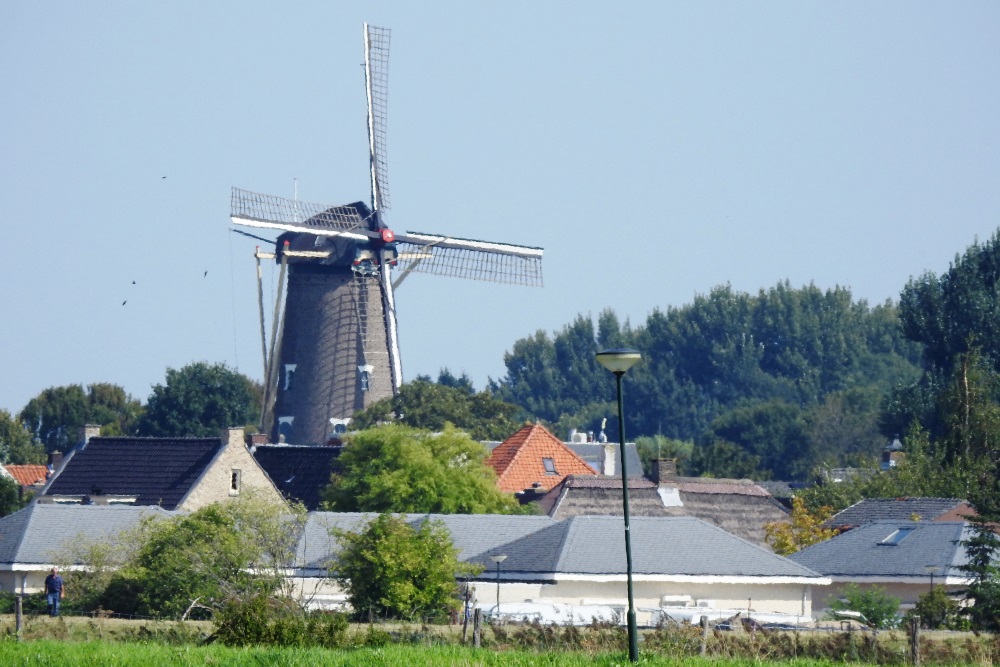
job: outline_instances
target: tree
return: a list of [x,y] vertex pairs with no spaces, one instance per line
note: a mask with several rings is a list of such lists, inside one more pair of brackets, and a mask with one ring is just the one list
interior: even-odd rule
[[835,611],[854,611],[862,614],[866,624],[874,628],[883,629],[891,629],[898,625],[897,615],[900,603],[899,599],[888,594],[883,588],[875,586],[863,589],[852,583],[845,586],[840,599],[833,600],[830,604],[830,608]]
[[653,461],[660,459],[674,459],[679,474],[685,469],[685,465],[692,455],[694,450],[694,442],[676,440],[660,435],[656,436],[641,436],[635,439],[635,443],[643,468],[643,473],[647,476],[653,475]]
[[390,618],[412,620],[441,620],[458,607],[457,579],[475,574],[475,569],[458,561],[458,553],[442,523],[428,520],[422,522],[418,529],[414,529],[403,518],[382,513],[359,532],[337,531],[335,535],[341,549],[330,569],[334,577],[346,592],[357,619]]
[[109,435],[133,434],[136,422],[142,410],[140,403],[129,395],[119,386],[107,383],[95,383],[88,386],[86,390],[79,384],[48,388],[29,401],[19,416],[20,421],[28,428],[35,440],[43,444],[48,453],[57,450],[66,451],[77,443],[78,429],[86,424],[96,424],[102,426],[102,433]]
[[958,630],[967,629],[966,625],[961,616],[961,606],[951,598],[943,586],[935,586],[929,591],[919,596],[918,600],[913,609],[907,615],[908,620],[914,616],[919,617],[922,627],[933,630],[944,629]]
[[176,437],[192,436],[199,437],[216,436],[224,427],[254,425],[259,421],[262,396],[261,386],[245,376],[220,363],[196,362],[177,370],[168,367],[165,384],[155,385],[139,424],[138,433],[143,436]]
[[513,497],[497,490],[494,472],[484,464],[486,449],[448,423],[439,434],[396,424],[388,424],[352,434],[338,460],[342,471],[333,475],[330,484],[324,491],[323,508],[331,511],[404,512],[459,514],[514,513],[519,507]]
[[698,476],[733,478],[751,478],[758,475],[761,471],[760,464],[760,457],[750,454],[737,444],[721,440],[717,440],[707,444],[695,446],[690,461],[691,474]]
[[192,616],[204,617],[218,611],[229,603],[258,597],[288,599],[293,596],[292,582],[283,575],[283,568],[293,560],[298,537],[305,520],[305,509],[269,503],[251,492],[229,502],[213,504],[182,517],[147,521],[127,540],[137,546],[111,580],[102,598],[105,608],[157,617],[178,618],[193,610]]
[[767,542],[776,553],[783,556],[789,555],[809,546],[829,539],[835,536],[838,531],[834,529],[823,528],[822,523],[835,513],[830,506],[821,507],[817,512],[811,512],[806,506],[804,500],[797,496],[792,498],[792,509],[790,521],[773,522],[765,524],[764,528]]
[[448,422],[463,430],[476,440],[503,440],[519,428],[513,417],[518,410],[516,406],[497,400],[487,392],[472,392],[461,383],[456,386],[432,383],[425,379],[419,379],[402,385],[396,395],[376,402],[353,416],[351,426],[358,430],[384,423],[395,422],[415,428],[436,431],[442,430]]
[[804,479],[813,464],[813,457],[810,451],[802,412],[799,407],[780,400],[770,400],[732,409],[721,415],[712,424],[707,437],[708,441],[725,441],[738,445],[745,451],[759,460],[760,471],[749,471],[749,477],[765,476],[777,479]]
[[21,499],[20,486],[16,480],[6,477],[0,477],[0,517],[6,516],[15,512],[23,507],[26,503]]
[[25,464],[30,463],[41,464],[45,463],[46,459],[44,447],[33,444],[30,432],[6,410],[0,408],[0,462],[8,462],[18,464]]

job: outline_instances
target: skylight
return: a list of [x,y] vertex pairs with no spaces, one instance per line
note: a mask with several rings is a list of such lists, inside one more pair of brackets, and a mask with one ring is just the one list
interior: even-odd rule
[[551,474],[553,475],[558,474],[556,470],[555,464],[553,458],[543,458],[542,460],[545,470],[546,474]]
[[896,546],[916,529],[913,527],[901,527],[893,532],[881,541],[878,545],[892,546]]

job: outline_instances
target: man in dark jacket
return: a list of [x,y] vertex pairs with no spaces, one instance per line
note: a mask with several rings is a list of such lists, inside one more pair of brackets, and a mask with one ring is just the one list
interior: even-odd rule
[[44,583],[48,607],[50,616],[57,617],[59,613],[60,601],[64,594],[63,580],[57,571],[57,568],[53,567],[50,574],[46,578]]

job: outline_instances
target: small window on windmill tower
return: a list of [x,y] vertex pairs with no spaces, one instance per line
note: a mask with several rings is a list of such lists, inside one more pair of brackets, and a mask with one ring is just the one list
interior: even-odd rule
[[370,375],[373,370],[373,365],[364,365],[362,366],[358,366],[359,374],[359,384],[362,392],[368,392],[370,389]]
[[241,470],[237,469],[231,469],[231,484],[229,492],[230,495],[239,495],[241,486]]
[[555,465],[553,458],[543,458],[542,460],[545,471],[547,475],[554,475],[558,474]]

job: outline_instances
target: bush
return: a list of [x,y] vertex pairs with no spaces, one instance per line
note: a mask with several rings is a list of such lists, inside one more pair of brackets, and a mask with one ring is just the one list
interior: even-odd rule
[[842,598],[834,601],[830,604],[830,608],[835,611],[852,611],[861,613],[869,626],[880,629],[890,629],[896,627],[900,621],[897,615],[900,603],[899,599],[888,594],[883,588],[875,587],[863,589],[855,584],[848,584],[844,589]]
[[214,620],[216,627],[215,638],[228,646],[270,645],[279,646],[321,646],[327,648],[345,647],[348,636],[348,621],[346,615],[338,613],[305,612],[291,600],[278,600],[261,594],[248,599],[230,600],[216,613]]
[[374,619],[443,620],[459,608],[456,580],[471,573],[470,567],[457,561],[457,552],[446,530],[440,522],[424,521],[419,529],[413,529],[403,518],[382,513],[358,533],[339,531],[335,535],[343,548],[331,568],[340,586],[346,591],[356,619],[370,621]]

